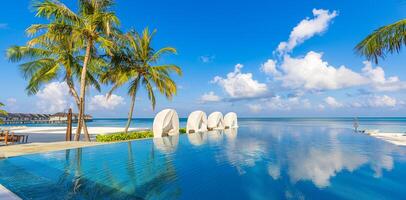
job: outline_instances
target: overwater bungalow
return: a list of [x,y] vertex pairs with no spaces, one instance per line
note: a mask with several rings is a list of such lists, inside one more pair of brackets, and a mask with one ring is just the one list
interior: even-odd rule
[[[6,115],[0,115],[0,119],[2,119],[3,120],[5,124],[21,124],[42,123],[66,123],[68,118],[68,113],[59,112],[58,113],[52,114],[42,114],[20,113],[9,113]],[[77,122],[78,118],[78,114],[73,114],[72,116],[72,120],[73,122]],[[86,121],[90,121],[92,120],[92,116],[90,115],[85,115],[85,119]]]

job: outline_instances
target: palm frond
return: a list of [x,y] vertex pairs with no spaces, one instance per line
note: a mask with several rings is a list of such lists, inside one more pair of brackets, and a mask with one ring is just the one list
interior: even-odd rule
[[394,53],[399,53],[403,45],[406,45],[406,19],[404,19],[392,24],[382,27],[378,29],[368,36],[355,47],[356,52],[361,55],[366,56],[367,59],[372,60],[377,64],[379,58],[385,59],[387,53],[393,54]]
[[69,20],[75,22],[75,23],[80,22],[81,18],[77,15],[65,5],[62,3],[56,0],[45,0],[45,1],[34,4],[34,7],[37,11],[36,16],[48,18],[48,19],[53,18],[57,20]]

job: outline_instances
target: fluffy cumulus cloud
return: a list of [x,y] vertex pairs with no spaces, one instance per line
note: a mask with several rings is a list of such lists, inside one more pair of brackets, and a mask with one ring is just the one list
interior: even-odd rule
[[399,103],[397,99],[390,97],[386,95],[382,95],[384,96],[374,96],[368,99],[367,104],[368,102],[368,106],[373,107],[394,107]]
[[199,100],[201,100],[199,101],[203,103],[210,102],[217,102],[221,100],[222,99],[218,96],[212,91],[211,91],[207,93],[205,93],[201,96]]
[[283,54],[289,52],[298,45],[317,34],[320,34],[327,30],[330,23],[332,19],[333,19],[337,16],[337,12],[335,11],[330,12],[329,10],[317,9],[313,9],[314,18],[308,18],[304,19],[295,27],[293,29],[290,34],[288,41],[282,42],[278,45],[277,51],[279,54]]
[[253,104],[249,104],[247,105],[251,112],[255,112],[253,113],[259,112],[263,110],[271,110],[288,111],[294,109],[308,109],[312,107],[311,103],[310,103],[309,99],[303,99],[299,96],[289,97],[283,97],[279,95],[277,95],[269,98],[261,99],[259,103]]
[[233,99],[250,98],[254,98],[263,96],[267,94],[268,90],[267,85],[263,83],[257,82],[259,81],[253,79],[252,73],[242,73],[241,70],[244,66],[241,64],[236,64],[233,72],[228,73],[225,78],[218,76],[214,77],[214,79],[210,82],[217,84],[223,88],[225,92],[229,97]]
[[277,64],[275,60],[269,59],[263,64],[262,63],[261,69],[264,73],[268,75],[279,76],[280,74],[277,69],[276,67],[276,63]]
[[325,98],[324,101],[329,107],[335,108],[339,108],[345,106],[342,103],[337,101],[334,97],[329,96]]
[[368,78],[371,84],[375,90],[380,91],[395,91],[399,90],[406,89],[406,82],[400,81],[399,77],[395,76],[387,77],[386,79],[385,74],[385,73],[382,67],[379,66],[373,67],[371,62],[367,61],[364,61],[364,66],[362,70],[364,76]]
[[50,113],[61,112],[68,108],[72,106],[71,97],[70,99],[69,89],[65,82],[53,82],[48,84],[45,87],[37,93],[36,96],[38,98],[37,105],[40,112],[46,113]]
[[338,89],[355,86],[362,85],[367,83],[367,79],[359,74],[343,66],[337,67],[332,66],[327,62],[321,59],[323,54],[311,51],[303,57],[294,58],[289,55],[285,55],[281,67],[283,74],[282,76],[276,77],[276,79],[281,80],[284,87],[293,88],[303,88],[309,90],[325,90]]
[[116,108],[118,106],[125,104],[124,98],[120,96],[113,94],[108,98],[107,94],[105,95],[99,95],[93,96],[90,100],[89,109],[92,110],[104,110],[102,109],[108,110],[112,110]]

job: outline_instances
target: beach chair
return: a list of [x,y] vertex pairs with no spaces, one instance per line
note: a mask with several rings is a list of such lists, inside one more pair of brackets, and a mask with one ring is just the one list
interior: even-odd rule
[[10,131],[5,131],[1,134],[0,135],[0,142],[3,141],[7,146],[10,141],[13,145],[15,142],[19,142],[21,139],[22,138],[18,135],[14,135],[14,133],[11,133],[10,135]]

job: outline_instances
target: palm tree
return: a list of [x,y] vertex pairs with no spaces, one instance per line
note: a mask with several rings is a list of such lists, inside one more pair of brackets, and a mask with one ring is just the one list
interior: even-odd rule
[[384,26],[374,31],[373,33],[369,35],[355,47],[356,52],[367,57],[367,59],[372,60],[376,63],[378,63],[378,58],[385,58],[386,54],[390,53],[391,54],[400,52],[402,46],[406,44],[406,19],[404,19],[389,25]]
[[[0,115],[7,115],[7,112],[4,110],[0,109]],[[0,102],[0,108],[4,106],[4,104]],[[0,124],[4,123],[2,119],[0,117]]]
[[[70,93],[73,97],[79,109],[80,103],[78,94],[75,88],[75,79],[79,80],[82,71],[81,60],[83,60],[83,56],[77,55],[80,50],[70,36],[61,38],[62,39],[51,41],[46,39],[39,42],[37,37],[32,40],[37,40],[34,46],[29,44],[32,42],[30,40],[26,46],[13,46],[7,49],[7,58],[12,62],[27,61],[20,65],[20,70],[25,78],[29,80],[29,84],[26,88],[27,93],[30,95],[36,94],[42,85],[53,80],[58,80],[59,76],[63,77],[61,81],[66,82]],[[97,71],[99,67],[103,65],[103,60],[99,58],[93,59],[89,66],[90,70],[87,71],[87,86],[93,86],[100,92],[100,86],[94,75]],[[51,34],[59,34],[57,33],[49,32],[40,37],[50,37]],[[84,125],[84,131],[86,136],[88,136],[88,131],[85,123]]]
[[[79,111],[79,118],[77,131],[75,135],[75,140],[78,141],[80,137],[81,130],[84,123],[86,84],[86,79],[89,61],[96,56],[98,50],[103,50],[109,53],[110,49],[114,47],[114,43],[110,40],[109,36],[114,33],[119,21],[114,12],[110,10],[114,0],[79,0],[79,10],[77,14],[62,3],[56,0],[46,0],[35,5],[37,12],[35,16],[44,17],[52,21],[48,24],[36,24],[31,26],[28,31],[31,35],[43,30],[56,31],[62,33],[56,37],[47,38],[53,40],[57,40],[61,37],[70,37],[84,48],[85,55],[84,55],[81,73],[80,84],[80,95],[79,100],[80,104]],[[89,140],[88,135],[86,139]]]
[[148,28],[143,30],[142,35],[134,31],[131,31],[123,36],[120,43],[122,45],[114,53],[111,59],[111,63],[112,67],[108,69],[101,77],[101,81],[105,83],[112,83],[113,87],[109,93],[109,97],[113,91],[124,84],[129,83],[128,93],[131,98],[131,103],[128,115],[128,120],[124,131],[128,133],[128,129],[131,123],[136,97],[138,91],[141,87],[146,90],[153,109],[155,109],[156,101],[154,86],[161,94],[166,95],[166,98],[170,99],[177,93],[177,86],[170,76],[173,72],[179,75],[182,75],[182,71],[178,66],[171,64],[157,64],[158,61],[163,54],[168,53],[176,54],[176,49],[171,47],[162,48],[156,51],[151,46],[153,37],[156,32],[155,29],[151,34]]

